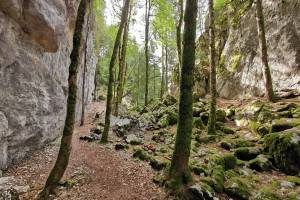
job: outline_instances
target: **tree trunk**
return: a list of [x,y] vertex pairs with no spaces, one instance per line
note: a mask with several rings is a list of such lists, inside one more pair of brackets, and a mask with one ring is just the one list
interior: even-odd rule
[[262,1],[260,0],[256,0],[256,12],[257,18],[258,32],[260,44],[262,60],[263,68],[263,73],[265,85],[265,95],[268,100],[268,101],[273,102],[275,101],[275,97],[273,89],[272,80],[270,69],[268,63],[267,45],[266,43],[265,30],[264,19]]
[[119,106],[122,102],[124,87],[126,60],[126,55],[128,39],[128,35],[130,19],[131,10],[131,8],[129,12],[129,16],[126,20],[126,21],[123,33],[123,38],[122,45],[120,53],[119,67],[118,80],[118,84],[117,88],[115,106],[115,110],[114,115],[117,116],[118,116],[119,112]]
[[149,38],[149,27],[150,13],[151,5],[150,0],[146,0],[146,4],[145,9],[146,9],[145,18],[145,49],[146,73],[145,93],[145,106],[149,105],[148,104],[148,98],[149,80],[149,52],[148,48]]
[[175,82],[178,86],[179,84],[180,71],[182,60],[181,62],[182,54],[182,43],[181,32],[183,20],[184,11],[183,4],[183,0],[179,0],[178,2],[180,17],[179,15],[179,20],[176,29],[176,42],[177,46],[178,60],[179,61],[178,65],[174,66],[176,67],[175,74],[176,72],[176,78]]
[[165,47],[165,91],[168,95],[168,88],[169,90],[168,85],[169,85],[168,74],[169,69],[168,64],[168,42]]
[[184,18],[184,26],[183,45],[182,66],[181,70],[180,91],[179,114],[175,147],[171,163],[170,174],[170,178],[176,180],[178,184],[182,184],[189,181],[189,165],[188,167],[190,153],[191,143],[191,139],[193,123],[193,114],[192,110],[193,98],[192,94],[193,92],[193,72],[195,65],[195,50],[196,28],[197,6],[197,0],[187,0]]
[[98,75],[97,77],[98,70],[98,66],[96,66],[94,80],[94,101],[98,100],[97,99],[97,93],[98,79],[97,81]]
[[163,99],[165,87],[165,67],[164,52],[164,46],[162,43],[162,59],[161,57],[162,61],[161,59],[162,64],[162,68],[161,83],[160,98],[161,99]]
[[81,118],[80,126],[83,126],[85,121],[85,90],[86,80],[87,62],[87,57],[88,39],[90,28],[90,17],[92,14],[92,2],[93,4],[92,0],[90,0],[89,5],[90,3],[89,8],[90,12],[87,19],[87,29],[85,41],[85,47],[84,64],[83,74],[82,89],[82,99],[81,103],[82,107]]
[[209,0],[209,19],[210,45],[210,66],[211,70],[210,75],[210,91],[211,95],[210,110],[209,118],[207,128],[207,133],[210,134],[216,134],[216,130],[215,126],[216,122],[216,98],[217,94],[216,87],[216,70],[215,59],[216,55],[215,50],[215,33],[214,14],[214,5],[213,0]]
[[67,110],[65,124],[62,137],[59,151],[57,159],[54,166],[49,175],[44,188],[39,194],[38,199],[43,200],[48,199],[50,194],[54,193],[68,165],[71,148],[72,137],[74,129],[77,94],[77,75],[78,69],[80,65],[80,52],[82,43],[84,20],[87,8],[88,1],[84,0],[81,0],[78,10],[75,29],[73,37],[73,48],[70,56],[71,62],[69,68],[69,79],[68,77],[69,91],[67,101]]
[[112,109],[113,87],[112,88],[114,74],[113,73],[115,62],[117,57],[118,51],[120,44],[123,30],[128,17],[129,10],[130,0],[125,0],[125,3],[123,8],[122,11],[121,21],[119,27],[116,37],[112,55],[109,67],[109,79],[107,91],[106,114],[105,112],[105,122],[104,131],[102,135],[101,142],[103,143],[107,143],[108,141],[108,134],[110,126],[110,117]]

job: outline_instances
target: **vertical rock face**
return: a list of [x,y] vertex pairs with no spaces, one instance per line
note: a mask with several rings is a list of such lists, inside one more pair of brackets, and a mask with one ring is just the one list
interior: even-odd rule
[[[289,89],[300,89],[300,1],[263,0],[266,30],[266,36],[268,48],[269,60],[273,81],[274,90]],[[218,84],[218,91],[221,97],[233,98],[246,93],[259,96],[264,94],[264,86],[262,70],[261,57],[258,40],[256,19],[255,12],[255,4],[250,8],[242,18],[238,26],[234,28],[233,26],[229,26],[229,33],[222,55],[223,62],[228,75],[220,77]]]
[[[67,0],[11,0],[9,1],[0,1],[0,169],[6,168],[10,164],[26,156],[30,151],[41,147],[46,143],[56,138],[61,134],[64,123],[66,110],[66,101],[68,90],[68,69],[70,62],[70,55],[72,48],[72,39],[76,14],[77,6]],[[92,95],[96,62],[96,58],[94,54],[93,39],[93,32],[89,32],[88,41],[86,84],[86,101],[91,101]],[[78,77],[78,93],[77,120],[80,116],[80,109],[82,89],[82,78],[83,68],[84,48],[82,48],[82,65]]]

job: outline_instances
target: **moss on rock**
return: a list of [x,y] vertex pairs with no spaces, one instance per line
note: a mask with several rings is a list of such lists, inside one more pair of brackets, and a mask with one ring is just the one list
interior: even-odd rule
[[270,161],[268,156],[264,155],[258,155],[256,158],[249,161],[249,166],[250,168],[255,170],[258,171],[269,171],[273,169],[272,165],[271,161]]
[[278,133],[273,133],[269,134],[264,137],[264,147],[267,152],[271,155],[274,160],[276,166],[284,172],[291,175],[297,175],[300,171],[300,134],[299,129],[295,128],[297,129],[291,129],[291,130]]
[[240,178],[236,177],[232,177],[234,178],[230,178],[227,182],[226,180],[224,187],[225,189],[225,193],[229,195],[230,197],[237,198],[240,200],[246,200],[250,199],[252,188],[252,187],[248,182],[247,180]]
[[237,149],[236,148],[235,154],[234,154],[237,158],[241,160],[248,161],[253,159],[257,157],[258,155],[262,153],[262,149],[257,147],[241,147]]

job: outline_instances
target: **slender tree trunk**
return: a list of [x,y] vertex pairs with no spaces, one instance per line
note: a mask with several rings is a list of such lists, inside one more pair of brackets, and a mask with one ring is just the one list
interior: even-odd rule
[[210,110],[209,119],[207,129],[208,134],[216,134],[216,130],[215,126],[216,122],[216,98],[217,94],[216,87],[216,70],[215,59],[216,55],[215,50],[215,33],[214,14],[214,5],[213,0],[209,0],[209,21],[210,25],[209,29],[210,33],[210,66],[211,70],[210,75],[210,91],[211,95]]
[[149,39],[149,27],[150,15],[151,5],[150,0],[146,0],[146,4],[145,9],[146,9],[145,18],[145,49],[146,73],[145,93],[145,106],[149,105],[148,104],[148,99],[149,81],[149,51],[148,47]]
[[90,3],[89,8],[90,12],[87,19],[87,29],[85,41],[85,46],[84,63],[83,75],[82,88],[82,99],[81,103],[82,107],[81,118],[80,126],[83,126],[85,121],[85,90],[86,80],[87,62],[87,58],[88,38],[90,30],[90,17],[92,14],[92,0],[90,0],[89,5]]
[[168,74],[169,69],[168,62],[168,42],[165,47],[165,91],[168,95],[169,88],[168,87],[169,83]]
[[138,57],[138,63],[139,63],[137,67],[138,71],[137,74],[138,72],[137,76],[138,80],[137,81],[137,107],[139,107],[139,103],[140,93],[140,57]]
[[54,166],[49,175],[44,188],[39,194],[38,199],[43,200],[48,199],[50,194],[54,193],[68,165],[71,148],[72,137],[74,129],[75,119],[76,102],[77,94],[77,75],[78,69],[80,65],[80,51],[82,43],[84,20],[87,8],[88,1],[84,0],[81,0],[78,10],[75,29],[73,37],[73,49],[71,55],[70,54],[71,62],[69,68],[69,79],[68,77],[69,91],[67,101],[67,111],[65,123],[59,151],[57,159]]
[[127,49],[128,37],[129,26],[130,20],[131,9],[130,7],[129,15],[125,24],[124,30],[123,33],[123,38],[122,45],[120,53],[119,67],[118,80],[118,84],[117,88],[115,106],[115,110],[114,115],[117,116],[118,116],[119,112],[119,106],[122,102],[124,87],[125,74],[126,62],[126,53]]
[[97,81],[98,76],[97,75],[98,71],[98,67],[96,65],[94,80],[94,101],[98,100],[97,99],[97,93],[98,79]]
[[179,0],[178,2],[179,10],[180,14],[178,23],[176,29],[176,37],[177,49],[179,65],[178,68],[179,68],[178,71],[179,72],[181,64],[182,50],[182,45],[181,32],[183,20],[184,11],[183,4],[183,0]]
[[170,174],[170,178],[175,180],[181,184],[188,182],[190,176],[188,163],[189,163],[190,150],[191,146],[191,139],[193,123],[193,114],[192,110],[193,98],[192,94],[193,84],[193,72],[195,65],[195,48],[196,28],[197,6],[197,0],[187,0],[184,18],[184,26],[183,45],[182,66],[181,70],[180,91],[179,114],[175,147],[171,163]]
[[263,73],[265,85],[265,95],[268,100],[268,101],[273,102],[275,101],[275,97],[273,89],[272,80],[271,74],[268,62],[268,57],[266,40],[265,33],[265,28],[263,10],[262,1],[260,0],[256,0],[256,12],[257,16],[258,32],[260,43],[261,52],[263,68]]
[[120,23],[118,31],[116,37],[112,55],[109,67],[109,79],[107,91],[106,114],[105,112],[105,122],[104,131],[102,135],[101,142],[103,143],[107,143],[108,141],[108,134],[110,126],[110,117],[112,109],[113,87],[112,88],[113,80],[113,73],[115,62],[117,58],[118,51],[120,44],[123,30],[128,17],[129,10],[130,0],[125,0],[124,6],[122,10],[121,22]]
[[161,57],[162,61],[161,60],[162,64],[162,68],[161,83],[160,98],[161,99],[163,99],[165,88],[165,67],[164,52],[164,46],[162,43],[162,59]]

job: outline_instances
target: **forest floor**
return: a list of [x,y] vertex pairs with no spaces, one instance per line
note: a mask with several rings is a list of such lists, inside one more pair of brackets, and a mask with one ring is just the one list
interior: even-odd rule
[[[89,143],[79,140],[79,137],[88,134],[93,126],[92,120],[96,112],[103,112],[105,106],[104,102],[92,104],[87,115],[85,125],[81,127],[76,126],[73,139],[73,146],[69,164],[64,178],[67,180],[67,186],[75,185],[69,188],[61,187],[55,199],[60,200],[68,199],[73,200],[79,200],[81,199],[90,200],[162,200],[166,195],[162,189],[155,185],[152,180],[154,173],[150,166],[145,163],[133,160],[131,156],[125,152],[121,151],[115,151],[112,143],[104,146],[98,143]],[[21,195],[21,199],[28,200],[32,200],[42,188],[49,173],[55,161],[59,147],[59,140],[34,153],[30,157],[17,165],[10,168],[3,176],[15,176],[21,182],[31,187],[27,192]]]

